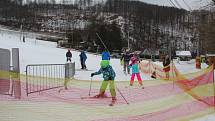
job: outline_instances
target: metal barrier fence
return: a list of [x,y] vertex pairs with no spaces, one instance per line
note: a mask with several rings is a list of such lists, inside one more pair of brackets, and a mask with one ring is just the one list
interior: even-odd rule
[[33,93],[39,92],[56,88],[63,87],[64,82],[65,78],[65,72],[66,72],[65,68],[66,64],[38,64],[36,65],[27,65],[26,68],[26,89],[27,95]]

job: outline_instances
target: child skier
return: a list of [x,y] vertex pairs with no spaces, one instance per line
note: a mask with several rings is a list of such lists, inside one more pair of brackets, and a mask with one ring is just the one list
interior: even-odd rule
[[70,61],[71,63],[72,54],[69,48],[68,51],[66,53],[67,62]]
[[106,50],[105,49],[102,53],[102,60],[110,60],[110,53]]
[[168,55],[166,55],[165,59],[164,57],[163,66],[164,68],[163,69],[166,75],[165,80],[169,80],[169,76],[170,66],[170,59]]
[[127,69],[127,73],[130,74],[129,63],[131,56],[128,50],[126,50],[126,51],[122,56],[120,60],[123,64],[123,70],[126,75],[126,71]]
[[[135,58],[135,54],[131,59],[131,65],[130,63],[129,68],[132,68],[132,73],[130,81],[130,86],[133,86],[135,75],[136,75],[140,86],[144,85],[142,83],[142,81],[139,71],[138,61],[136,57]],[[144,88],[143,86],[142,88]]]
[[93,97],[100,98],[101,96],[101,98],[105,97],[105,91],[109,82],[109,85],[110,83],[109,87],[112,98],[112,102],[111,102],[110,106],[113,106],[115,104],[116,100],[115,84],[114,83],[115,73],[112,67],[112,66],[109,65],[109,60],[102,60],[100,64],[101,67],[98,72],[92,73],[91,76],[92,78],[94,75],[98,75],[102,73],[103,75],[104,81],[103,79],[102,85],[101,85],[99,94]]

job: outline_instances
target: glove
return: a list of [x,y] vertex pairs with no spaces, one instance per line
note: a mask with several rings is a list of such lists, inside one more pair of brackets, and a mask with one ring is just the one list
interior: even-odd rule
[[91,77],[92,77],[96,74],[93,73],[91,73]]
[[115,79],[112,77],[108,77],[110,78],[108,79],[113,81]]

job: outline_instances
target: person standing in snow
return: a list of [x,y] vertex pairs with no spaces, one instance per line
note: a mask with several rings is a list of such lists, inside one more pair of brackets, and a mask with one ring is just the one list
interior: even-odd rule
[[131,57],[130,53],[129,53],[127,49],[126,51],[122,56],[120,60],[121,62],[122,60],[123,66],[123,70],[125,74],[126,72],[127,69],[127,73],[130,74],[130,69],[128,68],[130,59]]
[[86,63],[85,63],[87,59],[87,58],[86,54],[84,50],[82,50],[80,56],[79,54],[81,63],[81,69],[86,69]]
[[95,75],[103,74],[103,77],[104,79],[100,88],[100,91],[98,95],[94,96],[96,98],[102,98],[106,97],[105,95],[105,91],[108,85],[109,84],[110,84],[109,87],[112,98],[112,102],[111,102],[110,106],[113,106],[115,104],[116,100],[116,96],[115,85],[114,80],[116,75],[111,65],[109,65],[109,61],[107,60],[102,60],[100,64],[101,68],[100,67],[99,71],[96,72],[91,74],[91,78],[92,77]]
[[133,57],[136,59],[138,63],[140,63],[140,59],[139,55],[135,52],[134,53],[132,56]]
[[25,44],[25,36],[23,36],[23,41]]
[[67,62],[70,61],[71,63],[72,53],[71,54],[70,50],[69,48],[66,54]]
[[180,64],[180,57],[177,57],[177,63]]
[[135,75],[137,76],[138,82],[140,86],[144,85],[142,84],[142,80],[139,72],[139,68],[137,56],[134,54],[132,58],[131,56],[131,65],[130,63],[129,68],[132,68],[132,73],[130,81],[130,86],[133,86]]
[[170,60],[168,55],[166,55],[163,62],[163,66],[164,68],[163,69],[166,75],[165,79],[166,78],[168,80],[169,80],[169,76],[170,66]]
[[110,53],[106,50],[105,49],[102,53],[102,60],[110,60]]

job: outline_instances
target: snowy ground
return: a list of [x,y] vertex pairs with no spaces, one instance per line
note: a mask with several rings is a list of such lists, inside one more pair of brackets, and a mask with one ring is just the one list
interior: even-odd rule
[[[5,49],[18,48],[20,49],[20,61],[21,73],[25,73],[25,67],[30,64],[62,64],[66,63],[66,59],[65,54],[67,51],[67,49],[56,48],[57,44],[53,42],[49,42],[38,40],[31,38],[26,38],[25,40],[25,44],[21,39],[20,40],[21,36],[19,32],[9,31],[7,31],[4,29],[0,30],[1,34],[0,35],[0,43],[1,41],[0,47]],[[76,79],[85,80],[90,80],[90,74],[95,71],[99,70],[100,66],[99,64],[101,59],[100,55],[87,54],[88,59],[87,59],[86,63],[88,70],[89,71],[86,71],[80,70],[81,66],[80,62],[79,57],[80,52],[76,51],[72,51],[73,56],[71,61],[75,62],[76,66],[77,72],[75,76]],[[111,64],[116,72],[116,79],[114,80],[121,81],[128,81],[130,77],[130,75],[125,75],[123,72],[123,68],[120,64],[120,63],[119,59],[111,59]],[[102,76],[96,76],[92,78],[94,79],[92,80],[102,80]],[[141,75],[143,80],[149,79],[150,78],[146,75]]]
[[[37,40],[34,38],[26,38],[26,42],[25,43],[21,41],[19,32],[11,31],[6,30],[8,29],[4,29],[0,28],[0,48],[10,49],[11,51],[11,48],[19,48],[20,50],[20,61],[21,73],[23,73],[24,75],[26,65],[31,64],[61,64],[66,63],[65,52],[66,54],[67,49],[57,48],[56,47],[56,43]],[[72,51],[73,56],[72,59],[74,63],[75,61],[77,71],[76,72],[75,78],[81,80],[90,80],[90,74],[98,70],[100,66],[99,65],[100,59],[101,61],[101,55],[87,54],[88,59],[86,63],[88,70],[89,71],[84,71],[80,70],[81,66],[80,65],[79,56],[80,52],[76,51]],[[111,64],[116,72],[116,81],[126,81],[130,80],[130,75],[125,75],[123,72],[119,59],[111,59]],[[195,67],[195,62],[193,59],[192,61],[186,62],[175,63],[180,72],[185,73],[198,71]],[[210,116],[207,116],[199,119],[196,121],[211,121],[215,120],[214,114]],[[140,74],[144,81],[145,80],[149,80],[151,79],[148,75]],[[102,76],[96,76],[92,78],[94,79],[92,80],[102,80]],[[156,62],[157,64],[161,64],[160,62]],[[207,65],[203,65],[204,68]]]

